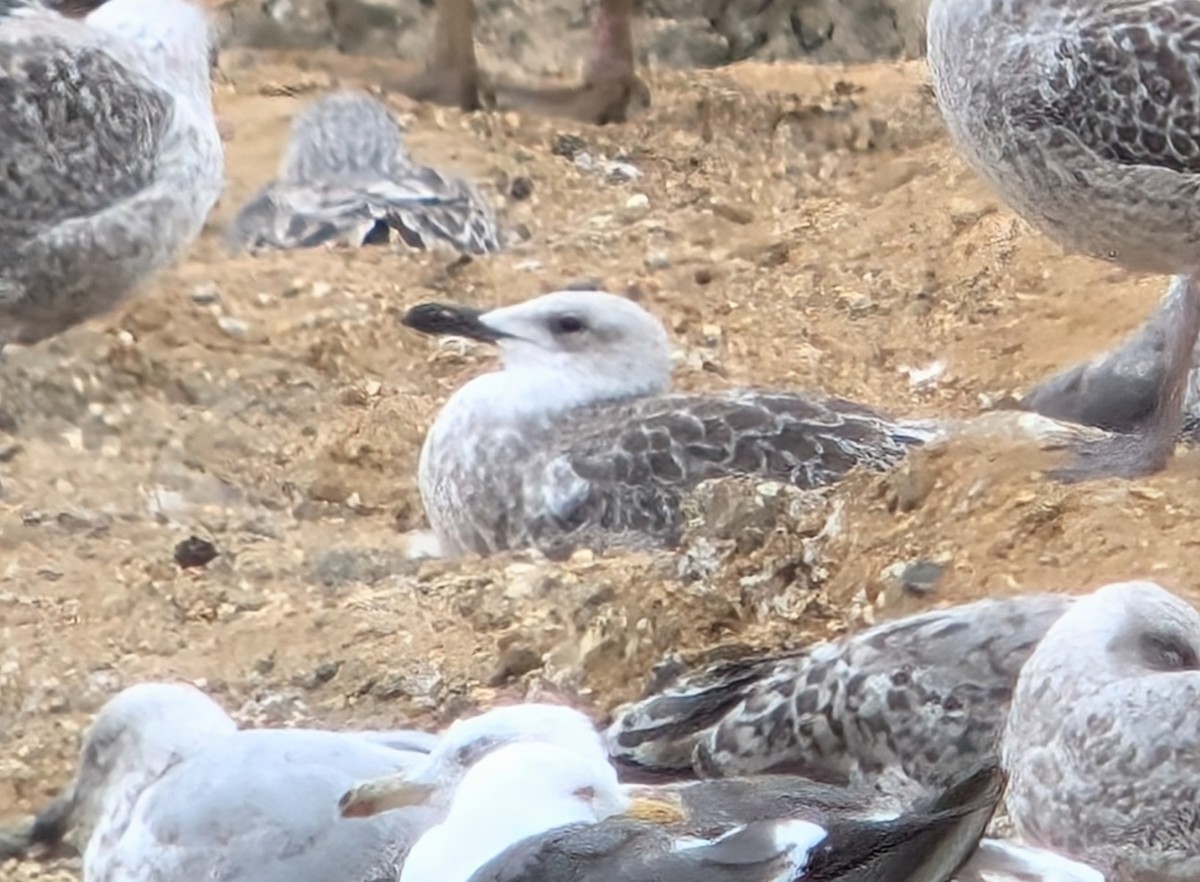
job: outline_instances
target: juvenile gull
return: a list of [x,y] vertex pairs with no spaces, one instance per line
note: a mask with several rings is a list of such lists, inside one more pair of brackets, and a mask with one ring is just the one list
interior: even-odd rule
[[0,124],[5,146],[0,161],[0,341],[33,344],[111,309],[147,278],[170,264],[197,237],[222,188],[223,156],[210,96],[211,32],[204,11],[186,0],[109,0],[81,20],[68,18],[32,0],[0,1]]
[[647,813],[619,787],[614,770],[594,764],[559,746],[527,744],[508,745],[484,757],[468,771],[455,793],[446,821],[427,832],[412,850],[400,876],[401,882],[577,882],[618,879],[630,882],[669,882],[698,879],[755,882],[870,880],[877,882],[943,882],[974,850],[1002,794],[1002,777],[995,767],[958,785],[927,812],[873,820],[817,822],[797,816],[740,824],[712,836],[696,836],[668,811]]
[[1193,43],[1200,20],[1200,0],[933,0],[928,13],[927,55],[938,103],[962,154],[1014,209],[1065,247],[1115,261],[1132,270],[1184,276],[1179,314],[1165,336],[1162,382],[1155,390],[1151,417],[1135,433],[1081,446],[1078,460],[1059,474],[1069,479],[1116,475],[1135,476],[1160,470],[1170,457],[1182,422],[1184,396],[1200,323],[1200,295],[1194,274],[1200,269],[1200,213],[1197,209],[1200,180],[1200,54]]
[[996,753],[1018,672],[1044,634],[1073,602],[1060,595],[1030,595],[1003,599],[989,599],[898,619],[806,650],[740,661],[725,661],[689,674],[618,711],[606,735],[611,756],[628,765],[668,772],[695,770],[706,775],[737,775],[785,771],[839,784],[851,782],[903,788],[905,775],[924,787],[939,787]]
[[670,393],[670,354],[666,332],[658,320],[628,299],[599,291],[560,291],[486,313],[429,303],[412,308],[404,319],[406,325],[424,333],[457,335],[498,344],[503,369],[477,377],[452,394],[426,436],[419,462],[419,481],[426,514],[445,554],[488,553],[531,545],[555,555],[581,545],[629,544],[668,545],[676,543],[681,527],[680,503],[688,490],[706,478],[749,473],[813,488],[834,482],[858,465],[885,469],[902,458],[910,445],[933,436],[927,425],[892,420],[866,407],[840,399],[780,392],[740,391],[693,394]]
[[297,116],[280,166],[278,179],[267,184],[238,212],[226,236],[232,248],[246,250],[307,248],[348,239],[359,245],[387,240],[389,230],[394,230],[404,243],[413,248],[446,248],[474,255],[500,251],[501,244],[494,213],[482,194],[465,181],[414,163],[404,147],[402,129],[382,102],[360,91],[338,91],[322,97]]
[[1081,599],[1051,628],[1020,674],[1004,739],[1003,762],[1012,779],[1006,805],[1018,833],[1031,843],[1053,849],[1097,868],[1112,882],[1193,882],[1200,877],[1200,613],[1153,582],[1129,582],[1109,585]]
[[202,692],[184,684],[147,683],[127,688],[104,705],[87,733],[77,774],[66,799],[66,810],[46,813],[34,827],[33,841],[53,843],[71,830],[83,853],[84,882],[194,882],[203,878],[234,882],[377,882],[393,878],[406,850],[437,817],[430,809],[416,807],[357,822],[337,817],[335,806],[340,794],[357,780],[394,773],[423,758],[424,737],[406,732],[345,733],[302,729],[239,730],[229,716]]

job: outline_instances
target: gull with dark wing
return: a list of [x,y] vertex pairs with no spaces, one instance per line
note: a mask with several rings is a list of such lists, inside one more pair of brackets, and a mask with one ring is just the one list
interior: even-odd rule
[[666,882],[701,879],[728,882],[866,882],[945,882],[973,853],[1001,796],[1004,779],[995,765],[957,784],[925,811],[867,820],[811,819],[802,814],[728,825],[722,831],[699,835],[668,802],[662,810],[647,796],[630,797],[619,785],[614,771],[557,745],[508,744],[484,757],[467,772],[456,790],[446,819],[421,837],[404,864],[400,882],[578,882],[619,879],[631,882]]
[[439,818],[433,810],[418,806],[361,821],[339,819],[335,810],[339,795],[358,780],[395,773],[421,761],[432,739],[416,732],[338,732],[307,729],[240,730],[222,708],[196,688],[183,684],[145,683],[124,690],[104,705],[87,733],[77,774],[68,792],[34,823],[32,842],[53,844],[69,834],[82,850],[84,882],[186,882],[215,878],[229,882],[373,882],[394,878],[403,856],[419,835]]
[[493,210],[479,190],[463,180],[414,163],[403,144],[403,130],[382,102],[360,91],[337,91],[321,98],[296,116],[277,179],[267,184],[238,212],[226,236],[234,249],[248,250],[309,248],[345,240],[357,245],[386,241],[391,230],[409,247],[420,249],[445,248],[472,255],[499,251],[502,244]]
[[1160,470],[1170,458],[1182,424],[1184,399],[1200,326],[1200,247],[1200,57],[1196,36],[1200,23],[1199,0],[932,0],[927,17],[927,48],[934,89],[945,120],[964,157],[1018,213],[1065,247],[1113,261],[1133,271],[1181,275],[1181,295],[1175,320],[1163,330],[1162,381],[1154,386],[1148,416],[1129,433],[1081,445],[1077,461],[1057,474],[1066,479],[1142,475]]
[[0,343],[33,344],[110,310],[143,282],[172,263],[197,236],[223,187],[223,155],[210,95],[212,36],[205,12],[189,0],[109,0],[82,19],[69,18],[33,0],[0,0],[0,125],[4,147],[0,154]]
[[689,489],[707,478],[748,473],[812,488],[830,484],[857,466],[887,468],[900,460],[911,445],[935,436],[930,424],[893,420],[867,407],[838,398],[769,391],[738,391],[695,394],[670,393],[670,353],[666,331],[658,320],[628,299],[598,291],[561,291],[488,312],[431,304],[416,305],[403,319],[410,328],[430,334],[462,336],[498,345],[503,369],[474,378],[450,396],[426,437],[418,467],[424,508],[444,554],[487,553],[533,545],[555,555],[574,547],[612,544],[669,545],[677,541],[681,527],[680,502]]
[[[610,801],[615,805],[639,805],[639,817],[669,823],[677,841],[716,840],[748,824],[770,829],[768,822],[804,821],[828,830],[866,832],[862,843],[881,847],[874,864],[851,848],[823,868],[821,878],[831,878],[861,857],[866,861],[860,868],[871,880],[905,865],[914,866],[953,842],[945,825],[928,821],[939,816],[952,824],[957,815],[942,812],[973,792],[1000,792],[996,760],[987,759],[946,788],[937,788],[905,802],[864,789],[824,784],[797,776],[776,774],[705,780],[684,780],[662,785],[622,784]],[[340,803],[342,816],[362,818],[423,805],[442,819],[458,805],[459,791],[469,774],[487,758],[521,744],[534,759],[565,752],[574,755],[567,768],[587,767],[594,779],[612,782],[613,771],[599,734],[585,714],[564,706],[531,703],[500,707],[452,723],[425,757],[401,773],[361,783],[345,794]],[[1098,875],[1055,854],[991,838],[983,842],[955,877],[961,882],[1104,882]],[[482,854],[447,832],[420,847],[407,874],[435,872],[427,863],[453,842],[463,845],[450,856],[455,867],[440,866],[437,872],[466,873],[463,863],[478,863]],[[621,845],[625,834],[653,846],[655,839],[639,839],[649,828],[618,824],[614,848]],[[503,837],[516,837],[503,819],[477,817],[476,822]],[[599,838],[571,835],[567,847],[591,846],[608,841],[603,830]],[[527,789],[517,786],[524,807],[529,808]],[[578,871],[592,872],[586,863]],[[860,879],[851,871],[845,879]]]
[[1152,582],[1110,584],[1081,599],[1051,627],[1020,673],[1001,751],[1011,783],[1005,803],[1021,838],[1095,867],[1111,882],[1193,882],[1200,877],[1200,614],[1191,605]]
[[984,600],[897,619],[810,649],[724,662],[679,676],[674,682],[618,711],[606,735],[612,757],[633,767],[667,773],[695,771],[710,777],[784,771],[838,784],[904,785],[903,775],[922,787],[938,787],[998,753],[1000,738],[1019,671],[1045,633],[1072,603],[1070,597],[1046,594]]

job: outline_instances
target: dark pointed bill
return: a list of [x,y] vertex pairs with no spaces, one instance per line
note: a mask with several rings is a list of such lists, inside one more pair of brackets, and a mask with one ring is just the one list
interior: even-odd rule
[[400,321],[403,325],[422,333],[440,336],[459,336],[483,342],[495,342],[510,335],[490,327],[480,320],[485,311],[465,307],[434,303],[423,303],[410,308]]

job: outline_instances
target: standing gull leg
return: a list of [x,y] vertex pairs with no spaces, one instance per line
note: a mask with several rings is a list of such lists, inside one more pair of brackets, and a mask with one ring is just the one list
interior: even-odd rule
[[649,105],[650,94],[648,87],[635,73],[632,27],[632,0],[601,0],[593,26],[593,47],[582,85],[578,87],[538,88],[508,84],[497,88],[496,102],[501,109],[514,109],[570,118],[583,122],[600,125],[627,121],[631,105]]
[[466,111],[480,110],[483,105],[480,94],[482,83],[474,51],[473,38],[475,11],[473,0],[437,0],[433,50],[424,71],[416,77],[397,86],[398,90],[417,100],[458,107]]

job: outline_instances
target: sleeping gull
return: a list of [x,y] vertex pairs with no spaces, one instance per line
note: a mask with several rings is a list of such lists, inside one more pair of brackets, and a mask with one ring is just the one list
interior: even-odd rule
[[1184,290],[1177,319],[1165,334],[1163,381],[1155,391],[1151,417],[1137,432],[1084,445],[1076,462],[1059,473],[1064,478],[1141,475],[1160,470],[1170,457],[1182,422],[1184,397],[1200,324],[1200,295],[1194,275],[1200,268],[1200,214],[1196,213],[1200,171],[1200,54],[1192,44],[1200,16],[1197,0],[933,0],[928,13],[927,51],[935,92],[948,127],[964,156],[1015,210],[1065,247],[1109,259],[1135,271],[1183,275]]
[[182,684],[148,683],[127,688],[104,705],[87,733],[76,777],[66,799],[66,810],[43,814],[32,835],[35,842],[54,843],[70,830],[82,849],[85,882],[187,882],[217,878],[230,882],[370,882],[393,877],[408,847],[438,818],[430,809],[415,807],[359,822],[337,818],[336,800],[353,782],[406,769],[423,757],[429,739],[417,733],[381,732],[360,734],[301,729],[239,730],[222,708],[195,688]]
[[387,240],[388,230],[395,230],[404,243],[415,248],[447,248],[474,255],[500,251],[501,244],[493,211],[481,193],[465,181],[413,163],[403,144],[403,130],[382,103],[366,93],[344,90],[324,96],[296,116],[277,180],[269,183],[238,211],[226,237],[232,248],[248,250],[308,248],[348,238],[358,245]]
[[[340,805],[345,816],[363,817],[404,807],[427,805],[442,819],[462,779],[484,758],[511,744],[546,745],[571,752],[602,776],[611,774],[600,736],[584,713],[562,706],[531,703],[501,707],[455,722],[440,737],[428,755],[406,772],[361,784],[345,794]],[[678,823],[689,836],[717,836],[745,823],[799,817],[821,824],[876,820],[905,811],[930,812],[937,801],[926,796],[907,804],[863,790],[824,784],[795,776],[774,774],[750,777],[679,781],[657,786],[622,784],[625,797],[683,813]],[[998,840],[986,840],[956,878],[961,882],[1104,882],[1089,871],[1054,854]]]
[[619,786],[614,770],[590,762],[562,746],[522,743],[505,746],[487,755],[469,770],[457,789],[446,820],[423,835],[408,855],[399,882],[579,882],[618,879],[641,882],[705,879],[752,882],[871,880],[875,882],[944,882],[972,854],[1000,798],[1004,780],[995,766],[960,784],[924,812],[866,820],[813,821],[803,817],[783,817],[737,825],[702,837],[687,828],[687,818],[666,810],[646,811],[658,805],[646,797],[632,798]]
[[112,309],[140,283],[170,264],[197,237],[222,188],[223,156],[210,95],[211,33],[204,11],[187,0],[109,0],[82,20],[70,19],[31,0],[0,2],[0,121],[5,147],[0,163],[0,342],[35,343]]
[[424,333],[462,336],[499,345],[503,370],[476,377],[450,396],[425,439],[419,462],[419,482],[426,514],[445,554],[487,553],[533,545],[556,555],[579,545],[601,546],[609,542],[649,545],[674,544],[681,530],[680,500],[700,481],[725,475],[754,474],[810,488],[829,484],[859,465],[885,469],[903,457],[909,446],[933,436],[927,425],[893,421],[866,407],[845,400],[780,392],[741,391],[671,395],[669,342],[661,322],[622,296],[596,291],[558,291],[516,305],[484,312],[435,304],[416,305],[403,322]]
[[448,807],[454,791],[469,768],[490,752],[508,744],[532,742],[556,745],[593,758],[602,765],[608,762],[602,737],[588,717],[571,707],[540,703],[526,703],[493,708],[483,713],[455,721],[441,735],[425,756],[401,773],[359,783],[340,798],[340,809],[344,817],[364,817],[403,806],[422,804],[441,809]]
[[1019,676],[1003,745],[1003,762],[1012,779],[1006,805],[1018,833],[1025,839],[1097,867],[1112,882],[1193,882],[1200,877],[1200,613],[1153,582],[1129,582],[1110,585],[1080,599],[1049,631]]
[[[339,806],[344,817],[364,817],[405,806],[426,805],[442,811],[449,806],[453,793],[469,769],[489,754],[512,743],[535,743],[567,749],[597,765],[608,766],[610,761],[603,737],[586,714],[565,706],[530,703],[500,707],[455,722],[440,736],[427,755],[401,773],[361,783],[344,795]],[[759,780],[733,779],[676,782],[659,787],[630,785],[629,794],[677,801],[701,827],[733,818],[760,820],[770,818],[801,805],[846,815],[874,811],[884,804],[872,795],[785,775],[770,775]]]
[[725,661],[679,678],[676,682],[618,711],[606,735],[611,756],[634,767],[676,773],[693,769],[705,775],[737,775],[785,771],[835,783],[855,782],[904,787],[906,776],[925,787],[942,786],[980,761],[995,756],[1018,672],[1044,634],[1071,604],[1071,598],[1057,595],[1031,595],[1002,599],[990,599],[901,618],[803,651],[739,661]]

